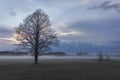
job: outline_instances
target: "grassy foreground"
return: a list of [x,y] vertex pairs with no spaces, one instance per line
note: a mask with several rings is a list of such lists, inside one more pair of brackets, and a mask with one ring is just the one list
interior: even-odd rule
[[60,62],[41,62],[37,65],[36,65],[29,63],[14,63],[10,64],[0,65],[0,80],[120,80],[120,62],[118,61],[102,62],[92,61],[94,62],[86,62],[88,61],[82,62],[84,61],[78,62],[67,62],[67,61],[62,62],[58,61]]

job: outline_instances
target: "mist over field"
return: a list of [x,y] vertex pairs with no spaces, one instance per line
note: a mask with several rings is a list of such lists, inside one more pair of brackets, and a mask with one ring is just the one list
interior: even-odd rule
[[[63,59],[70,60],[97,60],[98,58],[98,56],[39,56],[39,60],[65,60]],[[0,56],[0,60],[33,60],[34,58],[34,56]],[[110,59],[113,60],[118,60],[119,62],[120,58],[119,56],[110,56]],[[104,56],[104,58],[105,58],[105,57]]]

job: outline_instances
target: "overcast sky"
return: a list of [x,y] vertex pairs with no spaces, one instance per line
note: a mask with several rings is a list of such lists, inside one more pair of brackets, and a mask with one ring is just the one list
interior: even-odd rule
[[[37,9],[41,9],[49,16],[54,29],[57,31],[59,40],[61,41],[60,46],[60,47],[54,50],[69,52],[74,53],[82,51],[95,52],[99,51],[103,51],[115,53],[119,53],[120,51],[120,0],[0,0],[0,50],[11,50],[13,49],[14,41],[14,27],[17,27],[23,20],[26,17]],[[62,44],[67,44],[65,45]]]

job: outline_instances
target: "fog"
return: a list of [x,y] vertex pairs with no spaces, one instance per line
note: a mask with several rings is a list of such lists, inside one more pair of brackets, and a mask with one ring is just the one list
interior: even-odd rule
[[[47,59],[45,60],[50,59],[73,59],[71,60],[76,59],[97,59],[99,57],[97,56],[39,56],[39,59],[44,59],[42,60]],[[31,56],[0,56],[0,60],[6,60],[19,59],[19,60],[22,59],[33,59],[35,57]],[[112,59],[116,59],[120,60],[120,57],[115,56],[111,56],[108,58]],[[105,58],[105,57],[104,56],[104,58]]]

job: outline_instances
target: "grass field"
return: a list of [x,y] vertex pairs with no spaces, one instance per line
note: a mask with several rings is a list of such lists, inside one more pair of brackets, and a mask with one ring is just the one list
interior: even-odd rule
[[32,64],[32,62],[31,61],[27,61],[29,62],[23,60],[23,62],[17,61],[19,62],[14,62],[14,60],[12,61],[3,61],[0,63],[5,63],[0,65],[0,80],[120,80],[120,61],[106,61],[102,62],[94,61],[77,61],[68,60],[70,61],[65,60],[61,60],[55,61],[57,60],[45,61],[39,61],[39,64],[37,65]]

